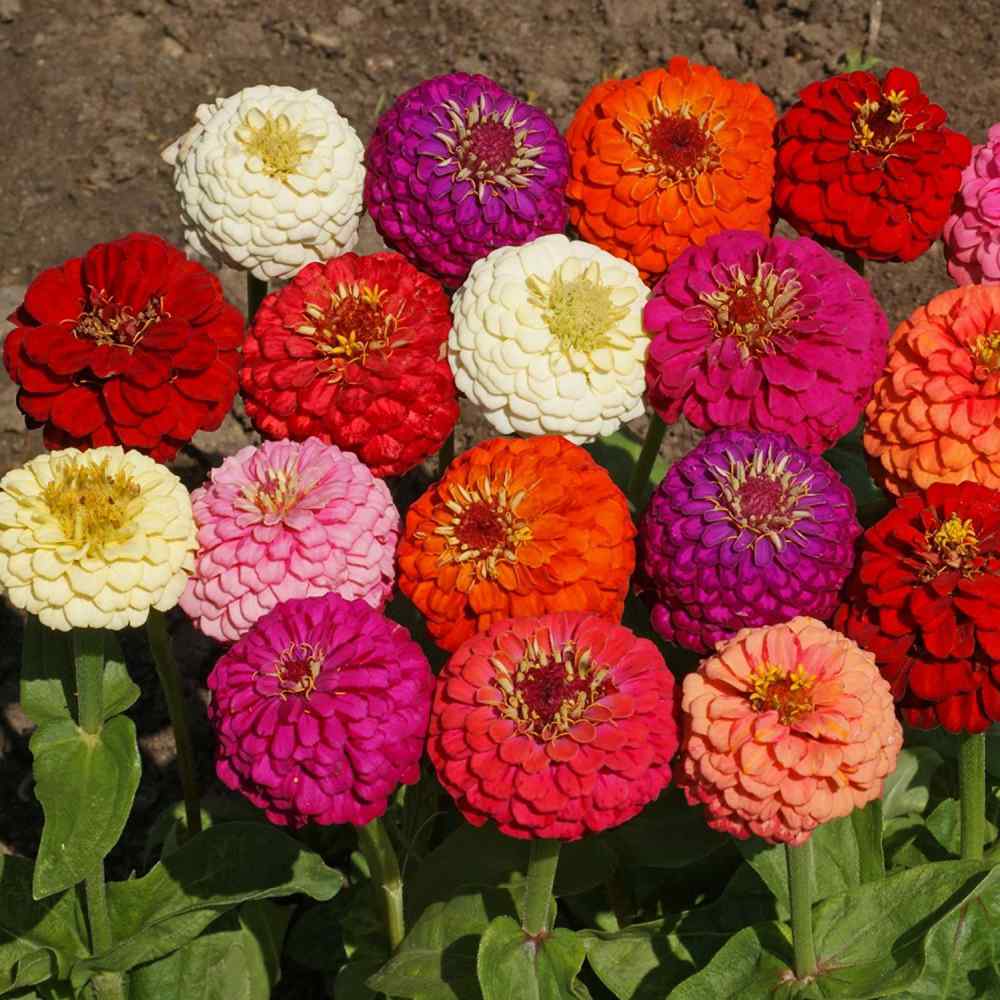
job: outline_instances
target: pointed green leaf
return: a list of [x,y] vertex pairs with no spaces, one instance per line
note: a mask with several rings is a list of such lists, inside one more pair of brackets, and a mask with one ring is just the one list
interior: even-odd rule
[[[926,828],[942,848],[954,857],[961,857],[961,805],[957,799],[945,799],[939,803],[926,819]],[[997,827],[987,819],[985,825],[985,842],[988,846],[995,841],[998,834]]]
[[484,1000],[564,1000],[579,994],[576,978],[583,963],[585,952],[582,940],[570,930],[560,927],[538,940],[528,937],[518,923],[509,916],[499,916],[492,921],[481,938],[477,958],[477,973]]
[[854,496],[857,505],[859,521],[866,527],[872,525],[891,509],[892,500],[881,487],[876,484],[870,472],[869,461],[862,444],[864,423],[863,417],[853,430],[823,454],[823,458],[835,469]]
[[942,756],[930,747],[906,747],[899,753],[895,770],[885,779],[882,796],[883,808],[883,818],[886,823],[894,819],[911,814],[922,814],[928,805],[930,793],[930,782],[936,770],[943,762]]

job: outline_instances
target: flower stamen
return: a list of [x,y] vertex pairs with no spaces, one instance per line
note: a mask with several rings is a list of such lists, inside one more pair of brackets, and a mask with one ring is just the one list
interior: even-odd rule
[[888,91],[879,99],[856,102],[854,106],[856,111],[852,124],[853,135],[850,146],[859,151],[879,156],[888,156],[898,143],[910,140],[915,132],[924,127],[922,122],[911,122],[912,117],[902,109],[909,99],[909,95],[902,91]]
[[89,286],[89,308],[80,314],[73,324],[73,334],[79,338],[88,338],[103,346],[123,346],[131,350],[135,348],[150,327],[168,316],[162,309],[162,296],[153,296],[142,309],[137,312],[130,307],[119,303],[104,290]]
[[234,133],[243,146],[248,160],[259,158],[263,172],[269,176],[283,181],[297,170],[301,164],[317,147],[319,139],[306,133],[284,113],[275,116],[252,107],[247,113]]
[[279,684],[278,696],[285,701],[289,695],[303,695],[308,699],[315,689],[317,679],[326,658],[326,651],[321,647],[308,642],[292,642],[280,655],[273,665],[271,675],[275,677]]
[[782,725],[792,725],[802,716],[814,709],[811,692],[816,678],[799,665],[791,672],[781,666],[765,662],[751,673],[749,701],[754,712],[777,711]]
[[925,535],[928,565],[922,574],[925,579],[931,578],[942,572],[950,570],[962,572],[967,577],[978,575],[982,570],[978,563],[980,541],[974,526],[972,519],[963,519],[954,512],[938,526],[927,531]]

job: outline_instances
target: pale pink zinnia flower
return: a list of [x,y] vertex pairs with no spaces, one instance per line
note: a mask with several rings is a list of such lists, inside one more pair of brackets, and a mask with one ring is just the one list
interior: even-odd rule
[[798,617],[786,623],[743,630],[717,646],[717,652],[684,679],[682,703],[684,730],[677,777],[690,804],[704,803],[709,826],[743,839],[755,834],[774,843],[802,844],[819,824],[846,815],[881,795],[884,778],[894,770],[903,738],[888,683],[881,677],[872,655],[814,618]]
[[195,570],[179,603],[204,634],[223,641],[234,642],[279,602],[334,592],[348,600],[361,600],[381,609],[392,593],[399,515],[386,485],[353,455],[312,437],[304,442],[277,441],[243,448],[211,473],[210,482],[191,495],[199,546]]

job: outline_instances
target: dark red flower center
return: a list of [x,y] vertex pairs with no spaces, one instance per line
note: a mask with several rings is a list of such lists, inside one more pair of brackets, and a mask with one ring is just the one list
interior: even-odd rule
[[698,116],[666,108],[657,95],[651,103],[647,117],[636,125],[629,121],[619,120],[619,126],[644,163],[643,172],[657,175],[661,185],[667,185],[683,179],[693,180],[703,173],[719,167],[721,150],[712,133],[724,124],[720,120],[710,125],[708,113]]
[[[857,150],[879,156],[887,156],[899,142],[912,138],[913,132],[908,126],[910,117],[903,109],[910,96],[902,91],[890,91],[877,100],[866,100],[855,105],[856,113],[852,123],[853,132],[852,145]],[[923,127],[917,123],[914,128]]]
[[497,548],[507,538],[507,527],[497,509],[484,501],[478,501],[468,506],[456,527],[455,535],[460,543],[472,549],[491,551]]
[[149,328],[165,316],[162,307],[162,296],[155,296],[139,311],[119,302],[107,292],[90,287],[88,297],[88,309],[81,313],[74,324],[73,333],[78,337],[90,339],[103,346],[122,346],[131,349],[135,347]]
[[765,662],[751,673],[749,699],[754,712],[776,711],[782,724],[791,725],[814,708],[812,693],[815,677],[800,666],[790,672],[785,667]]
[[323,665],[326,655],[324,649],[307,642],[297,642],[289,645],[275,662],[272,671],[279,684],[279,695],[283,700],[289,695],[301,694],[308,698],[315,688],[317,678]]
[[749,520],[765,521],[785,500],[785,486],[777,480],[766,476],[754,476],[746,481],[738,490],[740,509]]
[[664,162],[679,172],[686,172],[696,167],[703,158],[710,143],[710,138],[694,118],[675,114],[663,116],[655,120],[648,134],[648,143],[650,150]]
[[477,164],[482,163],[487,170],[495,174],[502,173],[509,167],[517,152],[514,129],[497,121],[487,120],[479,123],[470,130],[465,148],[467,158]]
[[519,686],[519,693],[534,717],[544,726],[552,722],[567,704],[575,704],[581,694],[593,695],[592,686],[587,677],[577,676],[574,672],[561,669],[555,664],[550,664],[546,670],[538,670],[528,675]]

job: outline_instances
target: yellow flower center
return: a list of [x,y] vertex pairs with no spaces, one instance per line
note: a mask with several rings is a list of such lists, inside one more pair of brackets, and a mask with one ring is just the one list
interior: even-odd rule
[[629,315],[629,307],[637,293],[631,290],[629,301],[616,306],[613,296],[615,288],[602,282],[598,264],[591,261],[580,274],[570,278],[566,276],[567,266],[578,269],[579,261],[564,261],[547,282],[533,274],[526,282],[530,303],[541,312],[544,321],[564,352],[574,351],[587,352],[600,348],[614,346],[611,335],[619,323]]
[[971,519],[963,519],[957,514],[952,514],[935,529],[927,532],[925,536],[929,551],[930,564],[924,574],[929,577],[948,569],[962,571],[969,575],[974,575],[977,571],[976,566],[969,565],[979,554],[979,540]]
[[267,175],[282,180],[295,173],[302,161],[314,151],[318,142],[316,138],[307,134],[286,115],[282,113],[275,117],[254,107],[245,116],[235,133],[247,156],[259,158]]
[[322,648],[307,642],[293,643],[283,650],[278,660],[274,663],[271,673],[279,683],[279,695],[284,701],[289,694],[301,694],[308,698],[315,688],[316,680],[325,661],[326,653]]
[[130,350],[136,346],[149,328],[163,318],[169,317],[162,309],[162,296],[154,296],[138,313],[130,307],[119,303],[105,291],[90,286],[88,290],[88,309],[81,313],[72,325],[75,337],[91,339],[101,346],[124,346]]
[[300,482],[295,472],[281,468],[269,470],[265,480],[261,485],[250,488],[248,498],[263,514],[285,514],[292,508],[301,496]]
[[54,478],[42,491],[42,498],[61,529],[67,541],[86,549],[88,553],[98,552],[107,544],[124,542],[130,537],[136,510],[135,504],[141,494],[141,486],[123,470],[111,474],[107,458],[96,464],[85,460],[68,460],[60,466]]
[[1000,370],[1000,331],[991,331],[976,338],[970,345],[972,354],[977,364],[987,369],[991,374]]
[[855,103],[855,114],[852,124],[853,134],[851,144],[857,150],[879,156],[888,155],[897,143],[911,139],[914,131],[923,128],[922,122],[914,125],[912,129],[906,128],[911,117],[902,109],[909,97],[904,91],[889,91],[880,99]]
[[755,712],[777,711],[782,724],[791,725],[803,715],[813,710],[811,691],[816,679],[799,664],[792,673],[779,665],[765,663],[755,669],[751,675],[750,703]]

